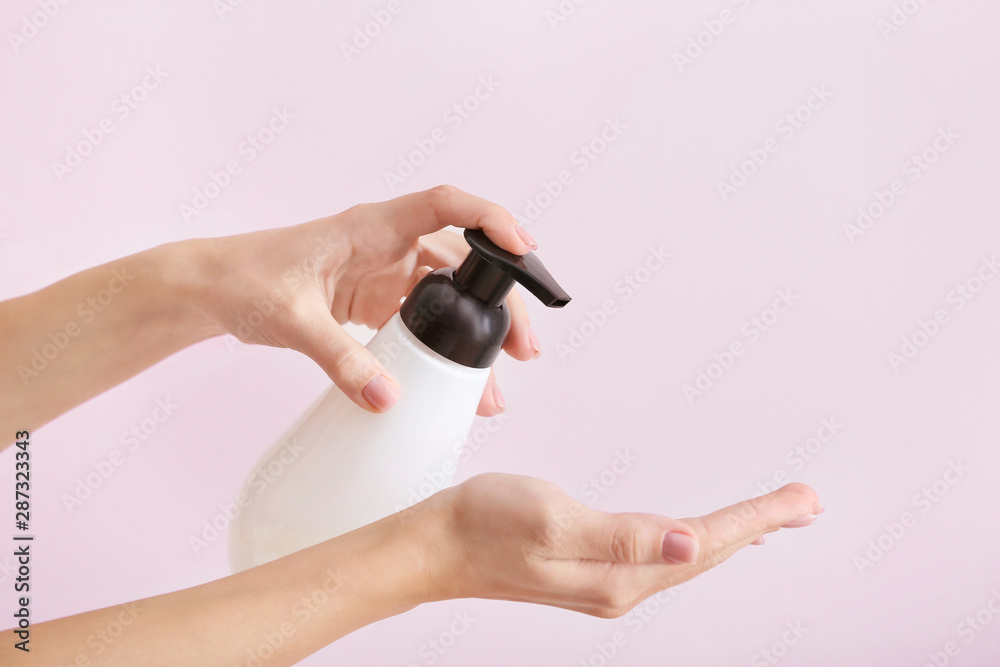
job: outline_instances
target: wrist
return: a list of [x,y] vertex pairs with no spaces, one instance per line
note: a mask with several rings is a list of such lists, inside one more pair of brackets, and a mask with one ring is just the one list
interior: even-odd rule
[[446,530],[437,509],[428,513],[422,509],[407,519],[399,513],[255,569],[275,568],[298,573],[292,575],[297,581],[297,585],[289,587],[303,592],[324,588],[338,600],[327,609],[330,623],[349,611],[350,622],[358,627],[406,612],[424,603],[451,598],[445,585],[450,545],[444,534]]
[[155,277],[155,293],[151,296],[183,334],[188,345],[225,333],[212,314],[211,295],[213,263],[212,239],[195,239],[161,245],[145,252],[152,273]]
[[421,603],[468,597],[466,589],[467,572],[463,565],[465,561],[464,545],[456,537],[454,529],[454,489],[447,488],[421,502],[383,520],[391,525],[395,535],[405,544],[414,565],[415,576],[411,584],[412,598]]

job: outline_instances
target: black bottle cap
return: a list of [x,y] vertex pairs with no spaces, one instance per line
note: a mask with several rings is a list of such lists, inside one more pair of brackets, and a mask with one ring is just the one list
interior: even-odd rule
[[571,299],[552,277],[534,253],[519,256],[499,248],[480,230],[465,230],[465,238],[472,250],[459,267],[437,270],[426,276],[415,286],[401,307],[400,314],[404,324],[423,343],[443,357],[469,367],[486,368],[492,365],[498,356],[510,326],[510,315],[504,300],[516,281],[549,307],[564,307]]

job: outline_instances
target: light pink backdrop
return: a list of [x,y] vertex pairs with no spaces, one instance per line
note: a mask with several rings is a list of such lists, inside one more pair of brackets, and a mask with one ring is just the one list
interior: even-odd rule
[[[545,350],[539,362],[497,364],[509,408],[506,423],[461,466],[459,479],[489,470],[542,476],[602,509],[697,515],[750,496],[777,473],[814,485],[829,510],[812,529],[779,533],[631,617],[608,622],[550,608],[482,601],[438,603],[363,629],[302,664],[458,665],[771,665],[760,652],[771,646],[782,665],[922,665],[955,640],[954,665],[992,665],[1000,658],[1000,622],[986,606],[1000,588],[997,485],[1000,382],[1000,279],[975,284],[982,261],[1000,254],[997,7],[990,0],[898,4],[917,13],[890,34],[878,22],[893,19],[893,1],[658,3],[400,0],[399,12],[350,62],[341,49],[390,3],[244,2],[220,16],[213,2],[72,2],[46,21],[38,1],[10,0],[0,10],[3,154],[0,163],[0,297],[22,294],[92,265],[167,241],[291,224],[445,182],[500,202],[531,224],[543,258],[575,299],[563,312],[528,304]],[[188,349],[35,433],[35,618],[48,619],[197,584],[227,575],[224,535],[196,554],[188,542],[230,501],[255,458],[327,383],[310,360],[288,351],[251,348],[222,337]],[[159,398],[180,406],[72,513],[61,500],[117,448],[123,431],[150,418]],[[242,169],[200,215],[185,221],[178,208],[231,159]],[[447,139],[393,192],[383,176],[438,127]],[[52,167],[107,116],[115,129],[62,180]],[[295,116],[252,162],[238,148],[266,124],[276,107]],[[886,213],[851,243],[845,228],[897,180],[903,181]],[[910,361],[894,369],[890,359],[941,308],[947,320]],[[767,145],[767,161],[724,201],[717,184]],[[142,82],[148,66],[166,75],[125,118],[113,102]],[[573,155],[610,121],[626,125],[592,163]],[[495,83],[457,128],[444,114],[478,89],[480,76]],[[808,462],[792,462],[826,418],[841,426]],[[750,332],[782,289],[795,300],[755,341]],[[925,172],[910,161],[951,129],[950,145]],[[528,207],[565,169],[571,180],[538,216]],[[12,450],[0,455],[0,496],[11,496]],[[694,402],[684,396],[701,369],[718,377]],[[744,352],[722,373],[710,365],[736,340]],[[701,32],[702,53],[681,68],[676,58]],[[0,556],[2,599],[8,605],[12,558]],[[476,621],[459,636],[449,636],[453,615],[467,612]],[[671,255],[655,272],[644,268],[652,247]],[[618,631],[626,640],[609,661],[599,651]],[[916,518],[898,539],[891,534],[904,511]],[[47,24],[19,43],[25,20]],[[971,279],[971,302],[952,290]],[[635,462],[612,473],[619,452]],[[442,655],[427,645],[437,639],[450,646]],[[794,134],[782,118],[800,113]],[[623,277],[645,282],[630,294]],[[559,6],[575,11],[553,25]],[[583,486],[603,473],[607,487]],[[978,612],[983,626],[960,625]]]

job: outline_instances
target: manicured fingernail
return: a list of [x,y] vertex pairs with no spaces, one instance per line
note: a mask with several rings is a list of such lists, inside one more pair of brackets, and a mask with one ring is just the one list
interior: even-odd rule
[[695,561],[698,549],[697,541],[689,535],[678,532],[667,532],[664,538],[662,548],[662,552],[664,559],[670,562],[682,564],[685,563],[692,563]]
[[399,392],[390,380],[384,375],[381,374],[374,377],[364,388],[362,393],[368,402],[380,412],[386,412],[396,403],[399,397]]
[[796,519],[789,523],[783,525],[784,528],[796,528],[810,526],[816,521],[816,514],[807,514]]
[[494,401],[498,409],[501,414],[505,409],[505,404],[503,396],[501,391],[498,385],[494,381],[493,386],[493,393]]
[[764,545],[765,543],[765,537],[761,536],[751,543],[753,545]]
[[516,225],[515,229],[521,240],[533,250],[537,250],[538,246],[532,235],[521,225]]
[[817,515],[821,514],[825,511],[825,507],[821,504],[817,502],[814,506],[814,514]]
[[528,338],[530,346],[534,353],[533,358],[539,357],[541,352],[540,344],[536,334],[533,330],[529,329]]

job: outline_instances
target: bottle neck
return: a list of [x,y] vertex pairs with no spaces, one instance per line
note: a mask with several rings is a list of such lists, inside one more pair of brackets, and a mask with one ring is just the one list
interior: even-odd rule
[[[499,355],[510,326],[510,312],[504,300],[509,287],[503,292],[498,305],[490,307],[471,292],[469,285],[459,287],[455,278],[457,269],[438,269],[427,275],[416,285],[400,308],[400,316],[405,326],[416,338],[433,351],[445,358],[465,366],[476,368],[489,368]],[[478,289],[485,289],[488,284],[473,280]]]
[[458,289],[466,291],[469,295],[481,301],[489,308],[496,308],[502,303],[512,288],[515,281],[510,275],[484,258],[478,252],[471,252],[455,271],[454,276],[454,281]]

